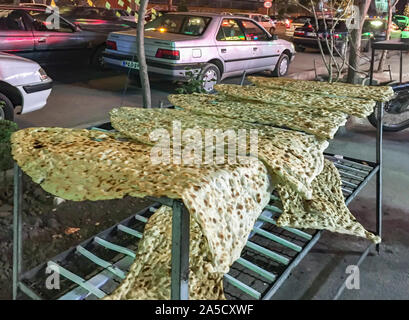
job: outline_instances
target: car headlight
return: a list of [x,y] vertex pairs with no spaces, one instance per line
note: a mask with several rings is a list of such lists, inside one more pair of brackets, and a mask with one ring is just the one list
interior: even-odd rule
[[45,81],[49,79],[49,78],[45,71],[43,71],[45,70],[41,68],[38,70],[39,76],[41,81]]

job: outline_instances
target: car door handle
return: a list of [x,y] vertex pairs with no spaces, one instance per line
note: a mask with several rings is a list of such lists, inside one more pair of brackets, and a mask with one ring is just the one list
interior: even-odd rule
[[259,48],[255,47],[254,46],[253,51],[257,51],[258,49]]
[[44,38],[40,38],[38,39],[38,43],[46,43],[46,39],[47,40],[44,36]]
[[226,53],[227,51],[227,49],[221,49],[221,53]]

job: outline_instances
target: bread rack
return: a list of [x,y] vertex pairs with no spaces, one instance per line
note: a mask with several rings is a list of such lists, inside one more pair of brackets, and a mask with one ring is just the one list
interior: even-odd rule
[[[29,298],[38,300],[47,299],[75,300],[88,299],[100,299],[111,293],[125,276],[134,259],[138,241],[142,238],[144,226],[154,211],[162,205],[173,207],[172,238],[172,266],[171,299],[178,300],[188,299],[189,249],[189,215],[181,200],[148,198],[154,202],[144,209],[121,222],[30,270],[22,272],[23,259],[22,254],[22,199],[23,195],[22,172],[16,163],[14,171],[13,251],[13,299]],[[276,226],[277,219],[282,212],[279,198],[273,193],[269,204],[265,208],[257,221],[240,258],[234,263],[229,273],[225,275],[225,291],[227,299],[252,299],[267,300],[272,298],[286,280],[292,271],[310,251],[318,241],[323,231],[307,231],[290,228],[280,228]],[[377,109],[379,122],[376,137],[376,163],[326,153],[326,158],[334,162],[342,177],[342,189],[348,206],[375,175],[376,177],[376,234],[382,237],[382,178],[383,104],[379,104]],[[59,290],[45,290],[46,274],[46,268],[59,272],[61,279]],[[358,261],[357,265],[361,264],[374,246],[370,245],[362,254]],[[345,288],[345,281],[340,287],[334,299],[339,298]],[[111,129],[109,123],[93,129],[100,130]],[[376,248],[379,254],[380,245]]]

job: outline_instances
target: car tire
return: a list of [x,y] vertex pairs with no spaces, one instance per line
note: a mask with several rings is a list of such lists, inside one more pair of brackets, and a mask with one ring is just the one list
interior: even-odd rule
[[0,93],[0,120],[5,120],[14,121],[14,108],[12,102],[4,95]]
[[303,52],[307,49],[306,48],[301,46],[297,44],[295,44],[295,50],[298,52]]
[[219,68],[215,65],[211,63],[209,63],[205,65],[204,66],[201,71],[199,76],[199,80],[202,81],[202,89],[207,93],[212,93],[215,91],[213,86],[221,82],[221,73]]
[[103,61],[103,53],[105,49],[105,45],[102,45],[96,49],[91,59],[91,65],[97,69],[100,70],[106,70],[105,65]]
[[272,73],[273,77],[281,77],[285,76],[288,72],[290,61],[290,57],[286,54],[282,54],[279,59],[273,72]]

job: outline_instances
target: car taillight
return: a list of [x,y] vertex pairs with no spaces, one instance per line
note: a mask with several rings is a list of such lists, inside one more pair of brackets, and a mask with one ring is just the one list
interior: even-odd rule
[[106,44],[107,49],[112,50],[117,50],[117,45],[115,41],[112,41],[108,40],[107,39]]
[[305,35],[305,31],[295,31],[294,34],[296,36],[301,36]]
[[180,59],[180,51],[176,50],[160,49],[158,49],[156,53],[156,58],[161,58],[165,59],[178,60]]

